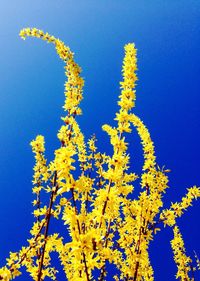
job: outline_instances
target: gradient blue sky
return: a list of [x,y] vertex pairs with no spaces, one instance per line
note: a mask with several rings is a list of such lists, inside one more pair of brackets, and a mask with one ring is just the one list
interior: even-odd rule
[[[172,201],[179,200],[185,193],[186,188],[195,184],[200,185],[200,94],[200,58],[199,54],[200,36],[200,1],[182,0],[119,0],[83,1],[74,0],[12,1],[0,1],[0,154],[0,264],[3,265],[9,251],[15,251],[25,244],[32,222],[32,199],[31,186],[33,158],[29,143],[37,134],[42,134],[46,137],[47,157],[52,160],[54,150],[58,145],[56,133],[61,124],[60,118],[62,114],[64,74],[62,64],[51,45],[35,39],[21,40],[18,35],[20,29],[24,27],[36,27],[48,32],[63,40],[75,52],[76,61],[81,65],[86,83],[82,105],[84,115],[78,119],[87,137],[96,132],[100,149],[104,150],[108,142],[106,134],[101,131],[101,125],[105,123],[114,124],[113,119],[117,106],[117,98],[119,94],[119,82],[121,78],[121,65],[123,57],[123,45],[129,42],[135,42],[138,52],[138,78],[136,112],[144,121],[150,131],[155,144],[158,163],[172,170],[170,174],[170,187],[165,197],[166,207]],[[152,261],[155,271],[155,281],[175,280],[174,276],[176,269],[173,263],[169,240],[173,237],[170,229],[166,228],[163,232],[158,234],[151,246]],[[178,221],[186,242],[186,247],[190,255],[195,248],[200,257],[199,231],[200,227],[199,216],[199,202],[195,202],[194,206]],[[132,168],[138,170],[141,165],[141,149],[138,137],[134,134],[131,140]],[[29,280],[26,276],[18,280]]]

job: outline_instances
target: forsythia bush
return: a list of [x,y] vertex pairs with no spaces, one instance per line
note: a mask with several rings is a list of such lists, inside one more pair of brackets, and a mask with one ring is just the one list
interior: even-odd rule
[[[20,35],[23,39],[27,37],[36,37],[54,44],[59,57],[64,61],[67,80],[65,84],[65,102],[63,107],[67,115],[62,117],[63,123],[57,135],[61,145],[55,152],[55,159],[48,164],[45,155],[44,137],[39,135],[30,143],[35,157],[35,162],[33,179],[35,199],[33,203],[35,220],[30,231],[31,236],[28,240],[28,246],[23,246],[19,252],[11,253],[5,266],[0,269],[0,280],[8,281],[13,279],[21,274],[20,268],[24,267],[33,280],[40,281],[47,277],[55,281],[58,270],[52,263],[52,252],[56,252],[60,261],[59,270],[62,266],[67,280],[73,281],[84,280],[89,281],[94,280],[94,272],[97,280],[119,280],[150,281],[154,280],[152,268],[149,257],[149,245],[162,225],[171,227],[174,234],[171,244],[177,266],[177,279],[184,281],[194,280],[194,270],[199,269],[199,261],[196,256],[195,266],[190,257],[186,255],[183,239],[177,224],[177,220],[192,203],[194,199],[200,198],[200,188],[196,186],[188,188],[186,196],[179,202],[172,203],[169,209],[163,209],[163,195],[168,187],[168,170],[161,169],[157,164],[154,149],[154,145],[149,133],[143,122],[131,111],[135,104],[135,91],[137,63],[135,44],[125,44],[125,55],[122,68],[123,80],[120,84],[121,92],[118,103],[120,109],[116,114],[116,128],[106,124],[102,128],[108,134],[113,150],[112,156],[97,150],[95,135],[86,141],[76,120],[81,111],[79,105],[82,99],[84,80],[80,75],[81,69],[74,60],[74,55],[68,47],[60,40],[35,28],[28,28],[21,30]],[[127,151],[128,145],[125,136],[132,131],[133,126],[140,137],[143,150],[144,164],[140,175],[131,172],[129,168],[130,156]],[[49,225],[53,219],[62,220],[66,231],[66,236],[62,237],[60,233],[49,233]],[[134,184],[138,181],[142,187],[138,196],[134,196]],[[114,276],[107,276],[107,269],[110,263],[115,266]],[[47,204],[43,203],[43,196],[48,197]],[[63,239],[69,236],[67,242]]]

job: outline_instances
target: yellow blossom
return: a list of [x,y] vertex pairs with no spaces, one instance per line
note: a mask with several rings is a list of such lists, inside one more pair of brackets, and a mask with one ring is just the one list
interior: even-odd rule
[[[25,268],[31,278],[36,281],[42,281],[47,279],[58,280],[58,271],[54,264],[53,251],[60,260],[59,270],[63,270],[66,280],[75,281],[93,281],[96,274],[98,281],[107,280],[111,277],[115,280],[154,281],[154,273],[149,256],[149,247],[158,231],[162,230],[162,223],[166,226],[173,227],[174,237],[171,243],[175,261],[178,269],[176,277],[183,281],[195,281],[191,278],[192,260],[186,254],[182,237],[176,224],[177,220],[192,203],[196,199],[200,197],[200,188],[196,186],[189,188],[187,193],[180,202],[172,203],[169,209],[163,209],[163,197],[166,190],[169,186],[168,173],[169,169],[160,168],[157,164],[154,143],[147,128],[141,119],[131,111],[135,107],[136,93],[135,89],[137,78],[137,52],[134,43],[126,44],[124,48],[125,53],[122,68],[122,79],[120,83],[119,108],[115,116],[116,126],[111,126],[106,124],[101,127],[109,135],[112,152],[107,154],[98,150],[97,140],[95,135],[86,140],[78,124],[77,115],[83,114],[80,107],[83,91],[84,81],[81,75],[81,69],[74,59],[74,53],[59,39],[36,28],[25,28],[19,32],[23,40],[27,37],[35,37],[53,44],[58,55],[64,63],[64,68],[66,79],[64,86],[65,99],[63,108],[66,113],[62,118],[63,124],[58,131],[57,135],[60,145],[55,151],[53,160],[49,163],[45,157],[45,144],[43,135],[39,135],[30,143],[34,154],[35,160],[33,179],[33,192],[36,197],[33,201],[33,209],[34,220],[26,246],[22,246],[18,252],[11,252],[6,261],[6,266],[0,268],[0,280],[9,281],[21,274],[21,267]],[[133,170],[134,162],[131,158],[127,133],[131,133],[134,127],[140,139],[143,151],[143,166],[138,175]],[[107,268],[110,263],[117,269],[114,276],[107,275]],[[56,229],[57,223],[51,224],[56,219],[63,223],[63,232],[59,234]],[[199,269],[199,261],[196,257],[197,263]]]

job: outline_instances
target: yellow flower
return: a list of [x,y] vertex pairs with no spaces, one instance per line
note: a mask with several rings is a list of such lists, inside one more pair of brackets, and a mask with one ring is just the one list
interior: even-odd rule
[[[44,137],[39,135],[30,143],[34,154],[35,160],[32,190],[36,197],[33,201],[35,221],[30,231],[31,238],[27,239],[28,245],[23,247],[16,254],[11,252],[5,267],[0,268],[0,280],[9,281],[20,275],[20,268],[24,267],[33,280],[57,280],[57,269],[52,266],[52,251],[57,253],[67,281],[89,281],[94,279],[94,274],[99,273],[98,280],[106,280],[107,270],[107,264],[111,264],[117,268],[117,274],[113,277],[115,281],[124,280],[143,280],[154,281],[154,275],[149,256],[149,246],[156,233],[161,230],[160,223],[174,228],[174,237],[171,243],[175,261],[178,269],[176,277],[183,281],[194,280],[189,278],[191,259],[186,254],[182,237],[176,223],[177,218],[181,216],[188,207],[192,205],[193,200],[200,197],[200,188],[196,186],[191,187],[179,203],[172,203],[169,209],[160,210],[163,206],[163,196],[168,186],[168,178],[166,174],[169,170],[160,169],[156,162],[154,144],[147,128],[140,118],[131,111],[135,105],[136,95],[135,89],[137,78],[137,52],[134,44],[130,43],[124,46],[125,54],[122,67],[122,80],[120,84],[121,90],[118,103],[119,109],[115,116],[116,126],[103,125],[102,129],[109,135],[112,151],[109,155],[98,151],[96,139],[94,135],[86,141],[77,121],[77,116],[82,113],[80,106],[83,91],[84,81],[81,75],[81,69],[74,59],[74,55],[69,48],[59,39],[36,28],[28,28],[21,30],[20,35],[23,39],[27,37],[36,37],[54,45],[57,53],[64,63],[64,70],[67,79],[64,86],[65,101],[63,107],[67,115],[61,118],[64,123],[59,130],[57,135],[61,145],[55,150],[54,158],[48,165],[45,156],[45,144]],[[131,133],[133,124],[140,138],[143,151],[144,162],[139,176],[132,171],[134,164],[130,156],[128,148],[127,133]],[[61,219],[64,226],[63,234],[67,233],[67,240],[55,233],[50,221],[55,219]]]

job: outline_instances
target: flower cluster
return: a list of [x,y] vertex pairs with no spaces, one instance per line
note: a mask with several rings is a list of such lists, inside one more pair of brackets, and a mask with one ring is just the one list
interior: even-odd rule
[[[37,198],[33,201],[34,211],[34,222],[30,232],[30,238],[27,240],[28,244],[15,253],[11,253],[5,266],[0,269],[0,280],[8,281],[13,279],[21,274],[21,268],[24,267],[34,281],[42,281],[48,279],[57,280],[57,272],[62,268],[68,281],[94,281],[94,276],[100,281],[107,280],[107,270],[111,263],[115,268],[114,280],[154,281],[154,273],[149,256],[149,246],[157,232],[165,225],[172,227],[177,223],[177,218],[191,205],[193,200],[200,197],[200,188],[195,186],[189,189],[187,194],[180,203],[173,203],[169,209],[163,209],[163,196],[168,186],[168,170],[161,169],[157,164],[155,154],[154,144],[147,128],[138,116],[133,113],[136,97],[135,93],[137,64],[136,49],[134,44],[125,45],[125,55],[122,68],[123,80],[120,84],[121,91],[118,102],[119,110],[115,115],[116,127],[104,124],[102,129],[108,134],[113,151],[110,155],[98,151],[97,140],[95,135],[86,141],[77,121],[77,115],[81,114],[80,104],[82,97],[84,81],[81,75],[81,69],[75,61],[73,53],[62,41],[36,28],[27,28],[20,31],[21,38],[32,37],[40,38],[55,45],[56,51],[65,64],[64,68],[66,73],[64,110],[67,114],[61,118],[64,123],[59,130],[57,135],[61,146],[55,150],[54,159],[48,163],[44,155],[45,151],[44,137],[40,135],[30,143],[35,157],[35,162],[33,180],[33,192]],[[186,256],[183,241],[177,226],[174,226],[174,238],[171,243],[174,254],[174,259],[178,267],[177,279],[190,281],[189,272],[192,260]],[[140,138],[143,151],[144,161],[141,176],[130,170],[130,155],[128,147],[127,134],[132,132],[134,126]],[[60,220],[64,226],[64,233],[49,232],[49,226],[55,220]],[[56,252],[59,258],[60,266],[58,267],[53,263],[52,252]],[[140,192],[134,193],[134,186],[141,186]]]
[[179,226],[175,226],[173,230],[174,234],[174,237],[172,241],[171,240],[171,245],[174,255],[174,259],[177,265],[178,269],[176,276],[177,280],[179,277],[181,281],[192,281],[195,279],[193,278],[190,279],[189,274],[190,271],[194,270],[192,266],[192,261],[190,257],[186,256],[185,250],[184,243],[182,236],[178,227]]

